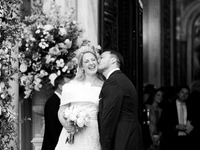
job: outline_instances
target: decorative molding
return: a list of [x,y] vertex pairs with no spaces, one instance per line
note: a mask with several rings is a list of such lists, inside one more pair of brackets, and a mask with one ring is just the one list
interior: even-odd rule
[[196,1],[192,3],[188,6],[186,8],[182,14],[181,17],[181,26],[182,24],[181,28],[182,30],[181,39],[182,41],[186,41],[188,36],[188,34],[192,33],[188,30],[191,30],[191,26],[192,26],[194,21],[200,13],[200,1]]
[[192,71],[193,72],[194,72],[193,67],[193,34],[192,36],[193,30],[193,26],[195,21],[200,14],[200,1],[194,1],[194,2],[187,6],[181,16],[181,30],[182,32],[181,36],[181,40],[184,44],[185,42],[186,49],[185,47],[186,55],[185,59],[187,60],[187,64],[185,65],[187,69],[185,72],[186,72],[187,78],[185,79],[188,85],[189,84],[193,81],[194,79]]

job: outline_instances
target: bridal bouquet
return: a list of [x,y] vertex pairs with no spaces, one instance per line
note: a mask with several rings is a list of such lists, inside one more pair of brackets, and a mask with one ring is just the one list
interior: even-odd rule
[[89,125],[90,121],[90,119],[88,111],[81,107],[75,106],[69,106],[71,107],[67,107],[64,112],[64,117],[66,121],[66,123],[73,125],[75,129],[75,131],[70,133],[66,140],[69,144],[73,144],[74,142],[74,135],[78,132],[79,132],[83,129]]

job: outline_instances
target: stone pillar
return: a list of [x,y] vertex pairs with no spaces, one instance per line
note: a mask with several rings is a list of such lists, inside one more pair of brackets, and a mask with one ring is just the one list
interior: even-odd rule
[[[19,146],[20,149],[19,134],[19,119],[18,114],[19,114],[18,112],[19,108],[18,110],[19,96],[19,90],[18,77],[18,73],[17,73],[13,75],[14,79],[15,80],[9,81],[9,83],[11,88],[9,90],[10,93],[13,97],[12,102],[12,106],[15,106],[12,108],[10,108],[12,112],[13,113],[17,123],[15,126],[17,134],[17,136],[13,138],[15,139],[12,141],[17,141],[17,144],[15,148],[14,146],[14,150],[17,150]],[[13,67],[17,67],[18,69],[18,60],[17,62],[18,54],[18,48],[16,45],[14,52],[11,53],[12,57],[16,58],[16,61],[12,61],[12,65]],[[16,144],[14,143],[10,143],[14,145]]]
[[92,44],[97,45],[98,41],[98,15],[98,0],[77,0],[77,20],[80,24],[81,28],[84,29],[83,38],[83,39],[87,39],[91,41]]
[[43,0],[43,9],[44,13],[48,14],[50,10],[51,3],[54,1],[55,1],[56,5],[60,6],[60,8],[61,14],[65,14],[65,13],[68,9],[72,7],[76,9],[76,1],[78,0]]
[[[64,14],[66,10],[67,10],[71,7],[73,7],[75,9],[77,18],[75,18],[80,25],[80,26],[84,31],[83,35],[83,39],[85,39],[90,40],[92,44],[97,45],[98,41],[98,6],[99,0],[55,0],[55,1],[58,6],[60,6],[61,13]],[[48,13],[50,9],[50,4],[51,4],[53,0],[44,0],[43,3],[43,9],[45,13]]]

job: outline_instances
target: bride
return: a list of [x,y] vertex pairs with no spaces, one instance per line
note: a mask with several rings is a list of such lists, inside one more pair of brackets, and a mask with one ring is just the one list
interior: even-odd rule
[[[101,149],[100,145],[98,127],[97,116],[98,110],[99,96],[101,88],[103,84],[103,80],[97,72],[98,66],[98,61],[96,53],[90,50],[82,52],[78,55],[78,66],[79,70],[75,78],[70,82],[64,85],[62,93],[61,100],[60,108],[58,112],[58,116],[60,121],[63,126],[63,128],[60,135],[59,140],[55,149],[56,150],[99,150]],[[70,110],[73,106],[73,109],[86,110],[89,119],[89,123],[80,130],[74,132],[74,134],[68,133],[69,129],[69,122],[64,116],[66,109]]]

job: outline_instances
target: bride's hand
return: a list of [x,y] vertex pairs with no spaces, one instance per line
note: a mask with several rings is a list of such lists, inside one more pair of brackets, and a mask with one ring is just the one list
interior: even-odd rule
[[68,133],[75,133],[75,127],[73,123],[74,122],[69,121],[65,121],[67,122],[66,125],[67,123],[66,129]]

